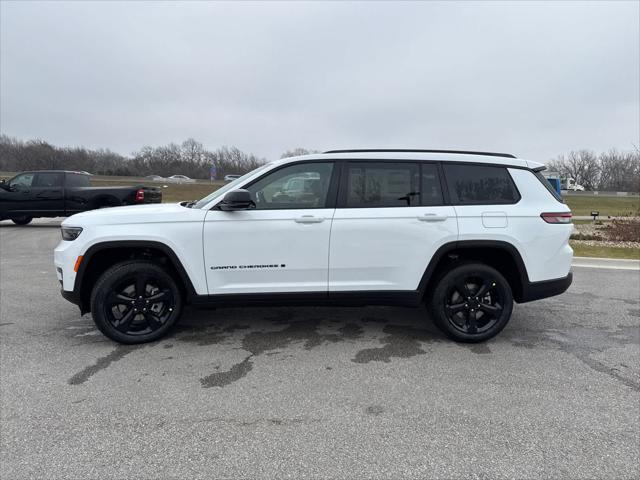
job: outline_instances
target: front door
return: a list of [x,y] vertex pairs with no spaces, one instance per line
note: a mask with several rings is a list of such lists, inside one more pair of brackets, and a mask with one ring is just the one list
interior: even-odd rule
[[32,212],[34,208],[33,206],[32,187],[36,174],[32,172],[20,174],[11,179],[8,183],[6,190],[2,192],[2,201],[6,209],[4,214],[8,217],[25,215]]
[[204,226],[204,256],[209,294],[241,294],[279,292],[326,292],[328,283],[328,267],[329,239],[332,222],[335,184],[333,162],[307,162],[287,165],[270,171],[245,188],[251,192],[256,208],[242,211],[222,211],[214,208],[207,213]]

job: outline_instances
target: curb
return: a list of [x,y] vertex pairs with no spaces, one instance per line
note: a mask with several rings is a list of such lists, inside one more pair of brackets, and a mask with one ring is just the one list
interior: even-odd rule
[[616,259],[593,257],[573,257],[572,267],[593,268],[632,270],[640,271],[640,260],[630,259]]

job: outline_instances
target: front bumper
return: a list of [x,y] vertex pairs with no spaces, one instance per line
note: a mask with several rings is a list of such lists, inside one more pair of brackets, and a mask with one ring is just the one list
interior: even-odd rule
[[523,303],[550,297],[562,294],[568,289],[572,282],[572,272],[569,272],[567,276],[557,279],[545,281],[533,282],[527,282],[523,287],[522,294],[518,300],[518,303]]
[[69,291],[62,289],[61,290],[61,294],[63,298],[72,303],[76,305],[81,306],[81,302],[79,294],[78,296],[74,291]]

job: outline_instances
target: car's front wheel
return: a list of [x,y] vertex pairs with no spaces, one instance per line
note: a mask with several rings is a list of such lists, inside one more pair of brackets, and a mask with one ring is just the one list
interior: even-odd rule
[[144,343],[161,339],[174,325],[180,316],[182,305],[182,293],[174,280],[160,265],[143,261],[131,261],[118,264],[105,271],[96,282],[91,295],[91,308],[94,321],[101,332],[116,342],[128,344]]
[[498,334],[506,325],[510,319],[513,307],[513,295],[509,284],[500,272],[488,265],[477,263],[465,263],[454,267],[439,278],[430,303],[430,308],[433,319],[437,326],[447,335],[456,341],[473,343],[487,340]]

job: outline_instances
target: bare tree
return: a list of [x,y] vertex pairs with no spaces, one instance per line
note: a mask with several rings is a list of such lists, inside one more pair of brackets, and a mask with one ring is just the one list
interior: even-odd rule
[[597,188],[600,174],[600,168],[597,157],[594,152],[587,150],[571,151],[567,156],[561,155],[556,159],[549,162],[549,166],[554,170],[558,170],[563,177],[571,177],[579,184],[583,185],[587,189],[592,190]]
[[298,147],[293,149],[285,151],[281,156],[280,158],[285,158],[304,155],[310,154],[321,153],[317,150],[309,149]]

